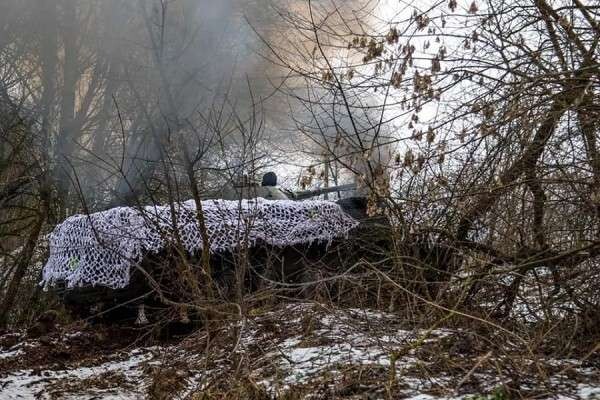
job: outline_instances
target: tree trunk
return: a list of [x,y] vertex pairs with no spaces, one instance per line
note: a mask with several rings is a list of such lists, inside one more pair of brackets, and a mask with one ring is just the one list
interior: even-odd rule
[[29,269],[30,264],[44,224],[47,219],[49,206],[46,196],[44,195],[42,200],[39,214],[36,219],[18,257],[14,267],[14,273],[7,289],[3,300],[0,306],[0,329],[5,328],[9,320],[9,314],[13,307],[22,281]]
[[61,34],[64,51],[63,76],[63,85],[61,93],[61,102],[59,128],[57,142],[55,179],[58,191],[58,199],[60,203],[59,217],[65,217],[68,212],[69,189],[71,185],[70,166],[69,161],[73,153],[75,137],[75,120],[76,106],[75,95],[79,78],[79,64],[78,59],[77,36],[75,27],[77,15],[74,3],[64,2],[64,7],[61,23],[63,28]]

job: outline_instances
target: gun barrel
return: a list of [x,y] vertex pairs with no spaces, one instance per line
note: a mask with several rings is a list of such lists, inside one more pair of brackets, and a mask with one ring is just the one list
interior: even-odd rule
[[296,200],[300,200],[309,198],[321,195],[321,194],[337,192],[353,190],[356,189],[356,184],[352,183],[352,184],[341,185],[311,190],[301,191],[293,193],[293,198]]

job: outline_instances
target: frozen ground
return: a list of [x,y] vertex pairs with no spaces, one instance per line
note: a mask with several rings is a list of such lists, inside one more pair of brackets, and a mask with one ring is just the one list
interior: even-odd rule
[[[205,333],[199,331],[175,344],[148,347],[114,344],[114,332],[100,332],[97,328],[83,327],[76,332],[61,330],[37,339],[28,338],[25,332],[2,336],[0,342],[0,399],[118,399],[169,398],[220,398],[236,394],[243,398],[278,398],[294,394],[295,398],[342,398],[346,399],[408,398],[422,400],[445,398],[470,398],[483,395],[500,400],[508,390],[517,390],[523,395],[539,398],[582,399],[600,399],[600,368],[588,361],[546,359],[522,354],[502,354],[490,344],[469,333],[444,329],[408,331],[395,315],[356,309],[328,309],[312,304],[294,304],[272,310],[258,311],[245,320],[223,324],[210,341]],[[510,364],[519,359],[517,380]]]

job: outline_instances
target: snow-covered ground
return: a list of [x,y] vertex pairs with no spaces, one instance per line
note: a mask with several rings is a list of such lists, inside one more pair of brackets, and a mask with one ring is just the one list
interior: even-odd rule
[[[217,399],[233,387],[239,394],[245,385],[264,396],[277,397],[293,392],[301,398],[407,398],[422,400],[470,398],[483,395],[500,400],[499,391],[516,387],[539,398],[582,399],[600,399],[600,371],[596,365],[586,365],[576,360],[538,359],[534,361],[522,357],[520,361],[524,367],[520,382],[516,383],[503,368],[508,362],[506,356],[474,340],[470,333],[446,329],[406,330],[397,315],[358,309],[327,309],[317,304],[294,304],[256,313],[244,320],[223,324],[208,343],[206,334],[200,331],[174,344],[148,347],[140,346],[104,351],[94,344],[93,327],[82,333],[60,332],[45,338],[28,339],[24,333],[12,338],[0,351],[0,399],[143,399],[152,395],[156,398],[190,398],[203,392]],[[40,360],[33,364],[27,361],[39,356]],[[110,341],[110,336],[100,340]]]
[[[37,370],[29,369],[14,371],[0,381],[1,399],[73,398],[82,399],[135,399],[142,398],[143,388],[143,375],[142,364],[152,358],[151,354],[143,350],[135,350],[128,354],[123,361],[111,360],[97,366],[74,366],[61,370]],[[108,384],[101,386],[110,386],[111,379],[122,376],[124,380],[118,379],[119,387],[111,388],[94,387],[94,381],[103,380]],[[76,393],[69,393],[72,389]]]

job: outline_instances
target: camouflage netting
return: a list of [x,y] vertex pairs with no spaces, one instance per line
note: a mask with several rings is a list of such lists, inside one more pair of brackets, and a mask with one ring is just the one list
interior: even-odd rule
[[[202,248],[202,238],[198,223],[195,202],[191,200],[174,205],[175,218],[169,206],[151,206],[140,209],[121,207],[88,215],[74,215],[55,228],[50,237],[50,257],[43,270],[42,284],[50,285],[62,280],[70,287],[90,285],[101,285],[113,288],[123,288],[129,284],[130,269],[138,264],[145,254],[159,252],[180,238],[183,247],[190,253],[198,253]],[[237,201],[209,200],[202,202],[211,252],[233,250],[246,240],[250,247],[260,243],[278,246],[285,246],[316,241],[330,242],[333,238],[347,235],[348,231],[357,225],[357,221],[343,212],[337,204],[327,201],[306,201],[300,202],[285,200],[271,201],[259,199]]]

